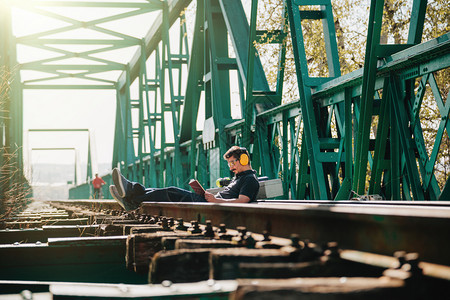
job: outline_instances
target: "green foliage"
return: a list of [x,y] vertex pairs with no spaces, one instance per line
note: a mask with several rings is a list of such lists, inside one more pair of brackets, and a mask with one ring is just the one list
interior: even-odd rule
[[[334,19],[339,53],[340,67],[343,75],[364,67],[369,11],[368,0],[332,0]],[[380,44],[403,44],[407,42],[413,0],[386,0],[384,6],[383,21]],[[309,76],[328,76],[328,71],[323,36],[322,22],[311,20],[306,20],[301,23],[305,42],[305,48],[308,62]],[[447,0],[428,1],[422,40],[424,42],[436,38],[450,31],[450,7]],[[436,103],[435,96],[431,91],[426,92],[420,112],[420,118],[427,150],[430,157],[436,140],[441,114]],[[283,9],[283,0],[266,0],[259,1],[258,30],[273,30],[280,29],[282,25]],[[287,48],[285,64],[285,73],[283,99],[283,103],[298,99],[295,64],[291,40],[289,33],[284,42]],[[438,153],[434,172],[441,190],[450,174],[450,148],[449,133],[445,131]],[[271,87],[275,86],[277,73],[278,51],[266,44],[258,44],[257,48],[267,75]],[[450,90],[448,78],[450,78],[450,70],[447,69],[434,73],[439,90],[444,102]],[[374,120],[373,126],[375,134],[377,126]],[[318,9],[313,6],[307,9]],[[426,90],[431,90],[429,85]]]
[[450,6],[447,0],[438,0],[434,1],[428,1],[427,11],[425,20],[423,37],[422,42],[438,37],[450,31]]

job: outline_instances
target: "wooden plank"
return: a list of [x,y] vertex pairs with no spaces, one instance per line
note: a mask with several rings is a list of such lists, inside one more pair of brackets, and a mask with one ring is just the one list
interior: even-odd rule
[[149,272],[149,283],[160,283],[165,280],[169,280],[174,283],[195,282],[207,280],[209,277],[209,254],[211,249],[183,249],[181,250],[161,251],[155,254],[151,262]]
[[51,281],[95,282],[114,283],[146,283],[146,277],[127,270],[125,266],[125,254],[126,236],[118,237],[93,237],[71,238],[51,238],[48,243],[44,243],[9,245],[0,245],[0,279],[7,280],[28,280]]
[[237,280],[239,284],[233,299],[276,299],[281,297],[284,299],[304,299],[308,300],[317,299],[403,299],[411,299],[411,293],[408,293],[403,280],[388,278],[332,278],[329,277],[325,278],[303,278],[281,279],[260,279],[256,280],[244,279]]
[[38,241],[43,242],[47,242],[47,238],[63,237],[67,237],[92,236],[96,234],[99,229],[99,225],[67,225],[63,226],[57,225],[53,225],[51,226],[42,226],[42,228],[34,228],[14,229],[10,229],[0,230],[0,244],[5,244],[17,242],[24,243],[34,243]]
[[275,249],[255,249],[235,248],[233,249],[215,249],[211,251],[210,278],[217,280],[235,279],[239,277],[239,264],[245,262],[293,262],[289,252]]
[[[432,263],[450,265],[450,256],[443,253],[450,253],[450,210],[449,203],[420,203],[416,205],[410,202],[406,204],[391,203],[379,204],[368,201],[349,201],[340,203],[339,201],[287,201],[283,203],[260,202],[256,204],[175,203],[145,202],[141,204],[140,213],[152,215],[156,213],[167,216],[189,220],[211,221],[214,226],[225,222],[227,228],[236,228],[243,225],[250,231],[260,233],[266,230],[273,236],[289,238],[292,233],[296,234],[302,239],[308,239],[317,243],[337,242],[341,248],[357,250],[385,255],[391,255],[396,251],[416,252],[420,254],[421,260]],[[440,245],[433,248],[429,245]]]
[[163,243],[162,239],[165,237],[181,237],[192,236],[192,234],[185,232],[158,232],[154,233],[134,234],[127,236],[126,249],[126,266],[129,270],[133,270],[139,274],[148,274],[149,269],[149,265],[151,261],[153,256],[159,251],[163,250]]
[[211,248],[228,248],[237,247],[240,246],[236,244],[231,241],[221,240],[202,239],[198,240],[194,239],[178,239],[175,243],[175,249],[190,249]]

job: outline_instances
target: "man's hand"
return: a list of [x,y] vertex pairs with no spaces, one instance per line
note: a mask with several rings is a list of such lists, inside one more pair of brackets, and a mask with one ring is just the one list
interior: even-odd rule
[[204,196],[205,198],[208,202],[217,203],[217,199],[215,198],[213,194],[207,191],[206,190]]

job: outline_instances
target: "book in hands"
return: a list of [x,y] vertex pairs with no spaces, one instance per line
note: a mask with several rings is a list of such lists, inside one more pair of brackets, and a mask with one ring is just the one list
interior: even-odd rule
[[189,183],[189,184],[194,191],[194,192],[203,197],[204,197],[205,191],[204,189],[198,181],[194,179],[191,179]]

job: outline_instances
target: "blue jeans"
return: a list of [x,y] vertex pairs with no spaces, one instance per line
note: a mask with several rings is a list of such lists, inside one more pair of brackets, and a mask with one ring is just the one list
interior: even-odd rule
[[174,203],[185,202],[207,202],[205,198],[193,192],[183,189],[177,187],[155,188],[145,188],[142,184],[135,182],[128,182],[127,189],[127,194],[125,198],[129,201],[139,204],[145,201],[158,202],[170,202]]

